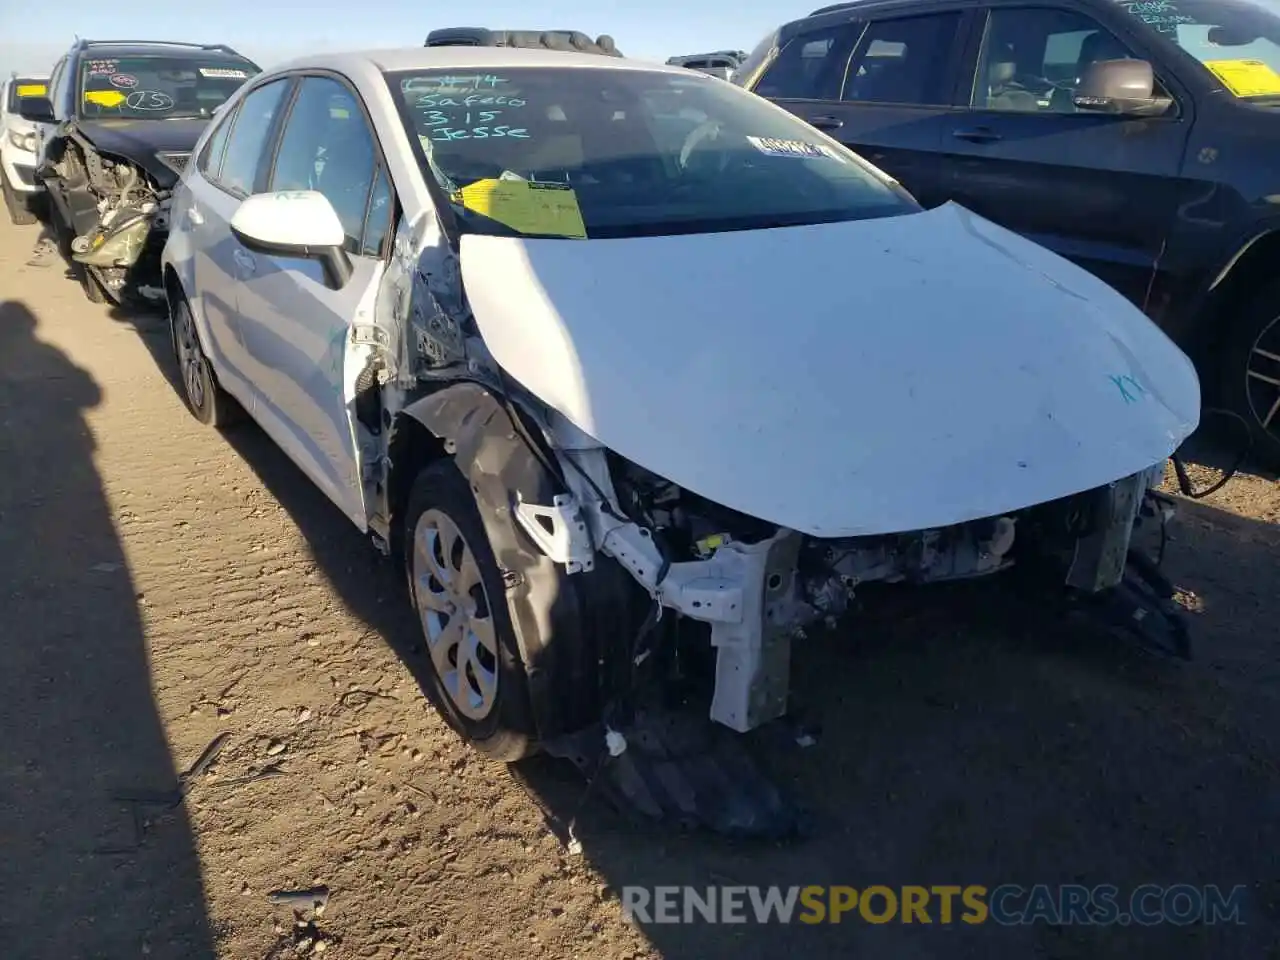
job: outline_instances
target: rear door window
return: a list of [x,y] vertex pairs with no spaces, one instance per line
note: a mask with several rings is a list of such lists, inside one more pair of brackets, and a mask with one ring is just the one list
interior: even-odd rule
[[959,11],[881,21],[870,24],[860,40],[850,62],[843,97],[845,101],[896,104],[945,105],[950,99],[952,77],[948,70],[961,17]]
[[197,170],[205,179],[216,182],[220,175],[228,138],[236,117],[236,110],[219,120],[213,133],[207,141],[197,160]]
[[798,35],[791,39],[781,51],[755,87],[754,92],[763,97],[779,99],[836,100],[839,96],[850,53],[861,25],[843,23]]

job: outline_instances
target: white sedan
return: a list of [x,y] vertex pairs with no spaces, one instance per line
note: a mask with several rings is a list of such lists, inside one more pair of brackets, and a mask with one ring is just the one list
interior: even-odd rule
[[1127,565],[1131,531],[1167,457],[1198,424],[1199,386],[1190,361],[1138,310],[1087,272],[953,204],[925,211],[890,177],[778,107],[721,81],[678,67],[552,51],[451,47],[312,56],[259,74],[236,94],[204,136],[175,196],[164,263],[175,349],[191,412],[218,427],[245,410],[352,521],[405,567],[446,719],[485,754],[510,760],[571,731],[617,725],[651,678],[660,690],[676,648],[704,652],[710,719],[745,732],[786,711],[790,649],[807,624],[839,617],[854,589],[869,581],[932,581],[984,575],[1033,559],[1063,594],[1127,602],[1150,633],[1167,613],[1168,585]]

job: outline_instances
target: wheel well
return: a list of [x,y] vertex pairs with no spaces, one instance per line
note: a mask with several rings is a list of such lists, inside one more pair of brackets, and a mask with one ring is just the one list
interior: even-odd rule
[[420,472],[433,462],[447,456],[444,442],[410,414],[401,412],[394,418],[388,450],[390,465],[387,494],[390,540],[393,556],[402,558],[403,538],[401,523],[414,481]]
[[1262,287],[1274,279],[1276,262],[1280,259],[1280,230],[1272,230],[1253,242],[1239,259],[1231,267],[1225,278],[1208,295],[1205,312],[1207,322],[1201,326],[1204,336],[1199,354],[1207,359],[1215,358],[1226,344],[1234,326],[1234,319],[1250,298]]
[[163,279],[163,285],[166,295],[166,300],[171,313],[177,302],[186,296],[175,269],[170,265],[165,265]]

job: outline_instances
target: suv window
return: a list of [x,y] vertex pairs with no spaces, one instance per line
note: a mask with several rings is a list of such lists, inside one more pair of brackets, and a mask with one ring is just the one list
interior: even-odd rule
[[960,12],[951,12],[931,15],[873,22],[865,32],[850,63],[843,99],[849,101],[900,104],[938,105],[949,102],[948,67],[952,45],[960,23]]
[[65,68],[67,59],[65,56],[59,59],[52,72],[49,84],[49,95],[53,108],[55,117],[62,118],[65,114],[64,106],[65,102]]
[[1074,91],[1087,66],[1094,61],[1132,58],[1132,53],[1120,40],[1090,17],[1072,10],[1045,8],[1000,8],[990,11],[976,70],[971,105],[986,110],[1075,114]]
[[372,135],[360,104],[353,92],[340,82],[328,78],[310,77],[304,79],[285,126],[271,182],[271,190],[314,190],[323,194],[333,206],[343,226],[348,253],[361,254],[365,218],[377,165],[377,155]]
[[9,114],[16,115],[19,111],[21,99],[31,97],[48,97],[48,84],[46,80],[42,79],[15,77],[5,83],[4,111]]
[[1258,2],[1223,3],[1219,0],[1144,0],[1122,0],[1119,6],[1146,29],[1161,34],[1197,60],[1236,97],[1272,98],[1280,94],[1280,12],[1274,3]]
[[253,192],[265,145],[282,102],[283,96],[291,81],[287,78],[270,82],[248,94],[239,106],[229,137],[218,181],[223,188],[241,196],[248,196]]
[[763,97],[782,99],[834,100],[839,98],[847,61],[859,29],[858,25],[845,23],[797,35],[786,44],[754,89],[755,93]]
[[122,57],[95,55],[91,48],[81,58],[78,65],[80,100],[77,110],[81,117],[142,120],[189,119],[207,119],[245,82],[260,71],[252,62],[238,57],[165,53]]

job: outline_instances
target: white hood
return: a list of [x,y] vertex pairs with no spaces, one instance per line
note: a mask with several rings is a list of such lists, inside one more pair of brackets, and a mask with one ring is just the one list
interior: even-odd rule
[[908,531],[994,516],[1101,485],[1161,462],[1198,425],[1200,388],[1191,362],[1141,312],[1091,274],[952,203],[932,211],[891,218],[793,228],[616,240],[528,240],[465,235],[460,249],[463,280],[479,329],[495,359],[528,390],[617,453],[691,491],[758,518],[823,538]]

